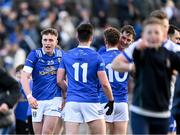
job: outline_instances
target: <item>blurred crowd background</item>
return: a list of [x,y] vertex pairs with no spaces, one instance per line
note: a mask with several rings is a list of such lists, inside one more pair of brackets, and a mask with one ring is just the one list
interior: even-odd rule
[[180,0],[0,0],[0,65],[4,66],[8,71],[13,72],[12,68],[13,69],[19,65],[19,64],[23,64],[27,55],[31,50],[36,48],[41,47],[40,35],[40,31],[45,28],[50,27],[56,28],[59,33],[59,43],[62,49],[68,50],[77,46],[77,42],[75,38],[75,29],[78,24],[83,21],[88,21],[92,23],[95,28],[95,34],[94,41],[92,45],[97,50],[104,45],[103,41],[103,37],[102,33],[105,27],[109,25],[119,28],[125,24],[132,24],[136,32],[136,39],[140,38],[141,32],[142,22],[150,13],[152,11],[156,9],[161,9],[165,11],[168,15],[170,22],[180,28]]

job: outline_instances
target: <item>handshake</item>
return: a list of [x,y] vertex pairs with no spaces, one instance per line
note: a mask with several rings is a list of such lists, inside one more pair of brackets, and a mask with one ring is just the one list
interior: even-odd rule
[[106,113],[106,115],[111,115],[113,111],[114,107],[114,101],[110,101],[105,105],[104,109],[106,109],[108,106],[108,109]]

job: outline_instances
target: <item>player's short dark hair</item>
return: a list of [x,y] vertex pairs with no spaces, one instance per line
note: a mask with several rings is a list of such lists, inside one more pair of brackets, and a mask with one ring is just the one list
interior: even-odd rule
[[109,45],[110,44],[112,46],[117,45],[119,42],[120,37],[120,33],[119,30],[113,27],[109,27],[104,30],[104,35],[105,39]]
[[177,27],[171,24],[169,27],[168,34],[169,36],[173,36],[171,35],[175,34],[175,30],[179,32],[180,32],[180,29]]
[[[143,30],[145,26],[152,24],[159,24],[160,26],[164,26],[162,25],[162,21],[161,20],[154,17],[150,17],[146,19],[143,23]],[[165,27],[161,27],[163,28]]]
[[125,32],[129,35],[132,35],[133,36],[133,40],[135,40],[136,34],[136,33],[132,25],[124,25],[120,30],[121,33]]
[[93,34],[93,26],[89,23],[81,23],[77,28],[78,37],[79,41],[83,42],[87,42]]
[[24,64],[21,64],[17,66],[15,70],[16,73],[22,70],[24,66]]
[[166,13],[164,11],[160,10],[156,10],[152,11],[149,17],[153,17],[157,18],[161,20],[166,19],[168,19],[168,17]]
[[41,32],[41,36],[50,34],[55,36],[58,37],[58,31],[56,29],[52,28],[47,28],[42,31]]

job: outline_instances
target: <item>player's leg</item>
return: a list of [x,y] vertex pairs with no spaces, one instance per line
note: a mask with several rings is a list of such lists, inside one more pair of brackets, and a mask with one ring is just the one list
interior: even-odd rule
[[43,124],[42,122],[33,122],[33,129],[35,134],[42,134],[42,130]]
[[113,123],[107,122],[106,123],[106,134],[113,134],[114,126],[113,128]]
[[90,121],[92,122],[87,122],[88,125],[90,130],[90,134],[106,134],[106,129],[105,120],[103,119],[97,119],[99,120]]
[[114,111],[113,126],[114,132],[113,130],[112,134],[126,134],[127,132],[128,123],[129,117],[128,108],[128,104],[124,102],[119,102],[121,103],[115,103],[114,107],[115,107]]
[[62,134],[62,133],[64,129],[64,122],[60,117],[57,122],[56,126],[53,133],[56,134]]
[[126,134],[127,133],[127,129],[128,123],[127,121],[121,121],[117,122],[114,122],[113,125],[113,133],[111,134]]
[[106,127],[105,122],[104,115],[102,107],[99,103],[81,103],[81,111],[83,115],[85,122],[88,124],[90,131],[91,134],[105,134],[106,132]]
[[106,113],[107,109],[104,109],[104,108],[107,103],[103,103],[102,105],[101,103],[103,111],[105,119],[106,125],[106,133],[108,134],[112,134],[113,132],[113,123],[114,113],[115,107],[114,105],[114,109],[111,115],[106,115]]
[[38,108],[36,109],[32,109],[32,117],[33,129],[35,134],[42,134],[43,120],[43,115],[44,105],[43,101],[38,101]]
[[65,122],[65,134],[69,135],[67,134],[71,135],[70,134],[72,135],[73,134],[78,134],[79,130],[80,123],[74,122]]
[[80,110],[80,104],[82,103],[74,102],[67,102],[64,109],[64,113],[65,129],[65,134],[78,134],[80,123],[83,123],[83,117]]
[[[59,126],[60,125],[62,124],[60,122],[62,121],[58,121],[61,116],[61,112],[59,108],[59,107],[61,104],[62,99],[60,97],[56,97],[54,98],[53,99],[44,101],[45,106],[44,115],[43,127],[42,132],[44,134],[50,134],[54,133],[55,129],[58,123]],[[60,126],[59,128],[61,128]]]
[[56,116],[46,116],[45,114],[43,121],[42,135],[43,134],[53,134],[53,132],[58,121],[58,117]]

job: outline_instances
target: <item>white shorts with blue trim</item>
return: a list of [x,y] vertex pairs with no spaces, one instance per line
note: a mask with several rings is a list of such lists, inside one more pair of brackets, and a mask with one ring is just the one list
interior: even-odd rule
[[[104,109],[105,118],[106,122],[110,122],[110,123],[114,122],[123,121],[128,121],[129,119],[128,104],[125,102],[116,103],[115,101],[114,105],[114,109],[111,115],[107,115],[105,114],[108,108]],[[104,107],[106,104],[107,103],[103,103],[102,105],[103,109]]]
[[56,97],[50,100],[41,100],[37,101],[38,105],[38,109],[32,109],[32,122],[41,122],[43,118],[43,115],[50,116],[54,116],[61,117],[61,109],[60,107],[62,102],[62,98],[60,97]]
[[74,102],[67,102],[64,109],[64,121],[67,122],[73,122],[80,123],[89,122],[100,119],[104,119],[104,116],[102,108],[100,103],[90,103]]

